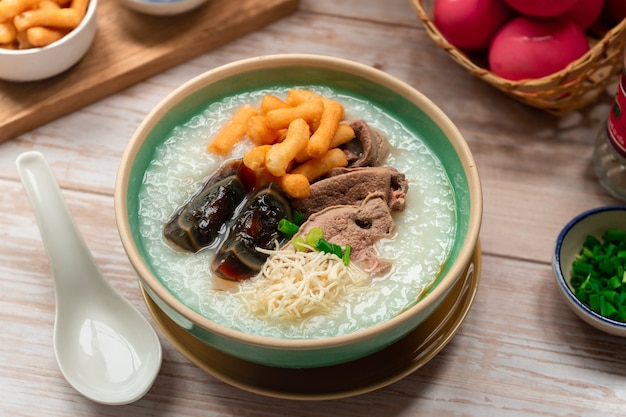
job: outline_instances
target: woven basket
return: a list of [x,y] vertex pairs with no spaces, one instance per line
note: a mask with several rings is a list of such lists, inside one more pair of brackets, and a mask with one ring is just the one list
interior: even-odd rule
[[606,89],[610,84],[617,81],[623,69],[623,55],[626,42],[626,19],[610,29],[604,29],[598,37],[589,37],[592,44],[591,49],[584,55],[560,71],[548,76],[536,79],[513,81],[499,77],[477,63],[478,59],[473,59],[447,41],[431,21],[432,1],[411,0],[419,18],[424,24],[428,34],[438,46],[444,50],[459,64],[475,76],[490,84],[510,96],[526,104],[543,110],[555,116],[561,116],[582,108],[594,102]]

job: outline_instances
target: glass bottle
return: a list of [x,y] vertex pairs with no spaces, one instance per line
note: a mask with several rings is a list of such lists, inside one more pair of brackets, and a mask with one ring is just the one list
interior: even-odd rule
[[619,84],[615,98],[608,116],[606,126],[601,129],[595,146],[593,159],[595,172],[601,184],[614,196],[622,200],[626,201],[626,73],[623,73]]

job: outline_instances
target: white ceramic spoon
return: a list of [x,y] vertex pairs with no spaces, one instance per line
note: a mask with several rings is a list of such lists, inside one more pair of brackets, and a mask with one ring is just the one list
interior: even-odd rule
[[27,152],[17,157],[16,164],[21,180],[34,210],[53,274],[56,294],[56,312],[54,330],[54,349],[60,370],[69,383],[84,396],[98,403],[117,405],[127,404],[141,398],[151,387],[160,369],[162,354],[159,339],[150,324],[132,305],[119,295],[102,275],[83,239],[68,209],[52,172],[42,154],[38,152]]

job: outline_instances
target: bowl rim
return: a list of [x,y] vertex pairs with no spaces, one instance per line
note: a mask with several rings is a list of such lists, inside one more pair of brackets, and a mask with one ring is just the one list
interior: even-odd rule
[[96,13],[98,0],[89,0],[85,14],[78,26],[59,39],[49,44],[42,47],[36,47],[25,49],[19,49],[15,50],[11,49],[4,49],[0,48],[0,55],[11,56],[27,56],[36,54],[56,48],[70,41],[74,38],[81,35],[84,28],[89,25]]
[[[323,55],[295,53],[257,56],[236,61],[212,69],[195,77],[176,88],[156,105],[143,120],[129,141],[122,157],[115,185],[114,198],[116,221],[121,240],[131,263],[142,281],[167,305],[190,322],[208,331],[226,338],[251,345],[288,350],[304,350],[344,346],[358,341],[371,339],[378,334],[386,332],[407,322],[420,311],[434,308],[463,272],[464,268],[470,263],[478,240],[483,211],[482,188],[475,161],[469,147],[462,134],[443,111],[414,87],[376,68],[351,60]],[[182,98],[199,87],[240,72],[294,65],[330,69],[347,72],[356,72],[359,76],[382,85],[414,102],[426,105],[419,109],[433,120],[447,136],[453,136],[462,139],[451,143],[460,160],[464,162],[463,167],[468,182],[469,216],[465,241],[460,250],[456,261],[447,273],[425,298],[393,317],[381,323],[343,335],[310,339],[292,339],[276,338],[250,334],[221,325],[195,312],[181,302],[162,285],[141,258],[130,233],[126,199],[130,170],[141,146],[141,133],[149,130],[155,124],[155,119],[163,115]]]
[[556,280],[562,292],[568,299],[571,305],[576,307],[590,318],[602,324],[622,329],[626,329],[626,323],[617,321],[603,316],[592,310],[577,298],[566,280],[561,259],[561,249],[570,231],[582,221],[590,217],[608,212],[616,212],[621,211],[626,213],[626,205],[609,205],[590,209],[577,215],[566,224],[558,234],[553,255],[553,269]]

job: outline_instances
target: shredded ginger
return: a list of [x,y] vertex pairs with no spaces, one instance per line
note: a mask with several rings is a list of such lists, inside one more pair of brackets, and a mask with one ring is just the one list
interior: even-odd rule
[[315,251],[310,252],[296,251],[291,247],[280,250],[270,250],[256,249],[270,255],[259,274],[255,277],[241,284],[240,295],[246,308],[261,319],[280,320],[296,320],[327,312],[337,306],[340,299],[350,294],[352,290],[364,284],[368,278],[367,274],[352,264],[346,266],[340,258],[333,254]]

